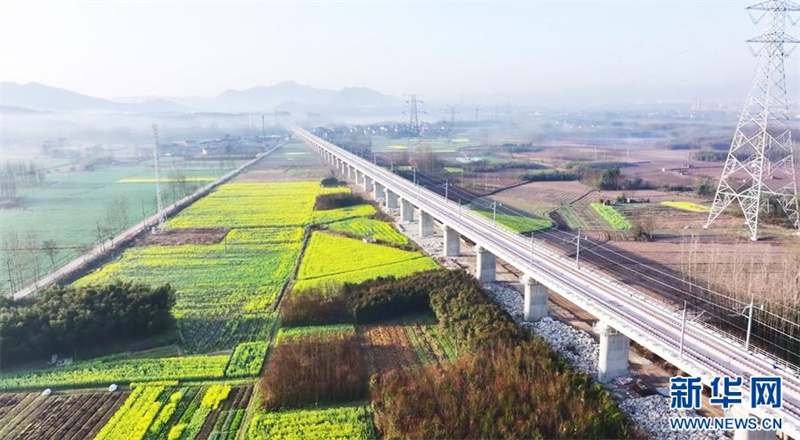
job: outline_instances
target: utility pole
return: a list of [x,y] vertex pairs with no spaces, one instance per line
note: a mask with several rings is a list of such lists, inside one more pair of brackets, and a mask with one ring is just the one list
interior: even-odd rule
[[165,221],[165,217],[163,212],[163,201],[161,192],[161,188],[159,162],[159,139],[158,126],[154,123],[152,126],[153,146],[155,179],[156,187],[156,205],[158,220],[157,225],[158,229],[162,227]]
[[265,115],[263,114],[261,115],[262,125],[262,136],[265,137],[266,137],[266,128]]
[[685,337],[686,322],[687,314],[688,302],[684,300],[684,307],[682,317],[681,335],[679,353],[679,358],[683,360],[683,352]]
[[492,205],[493,213],[493,222],[496,223],[497,202],[498,201],[493,201]]
[[576,243],[576,254],[575,261],[576,267],[580,267],[579,259],[580,257],[581,235],[581,231],[579,228],[578,231],[577,235],[574,240]]
[[444,185],[445,193],[445,197],[446,201],[449,201],[448,193],[449,187],[449,179],[446,179]]
[[757,240],[760,215],[769,207],[770,199],[778,201],[782,209],[794,227],[800,229],[800,220],[793,154],[792,134],[789,125],[789,112],[784,62],[792,50],[786,46],[800,42],[786,32],[787,20],[792,24],[798,23],[791,14],[800,11],[800,5],[788,0],[767,0],[746,8],[749,13],[758,12],[761,16],[752,20],[757,24],[766,17],[766,33],[746,41],[756,46],[756,50],[751,49],[757,60],[756,75],[738,122],[705,228],[709,227],[716,218],[733,202],[737,202],[743,213],[753,241]]

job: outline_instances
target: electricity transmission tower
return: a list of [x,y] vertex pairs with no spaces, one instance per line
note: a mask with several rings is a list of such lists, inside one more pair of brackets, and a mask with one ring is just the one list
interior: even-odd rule
[[449,104],[445,106],[450,110],[450,123],[448,131],[448,138],[451,138],[455,123],[455,116],[458,112],[455,110],[460,106],[458,105],[449,105]]
[[[788,123],[789,119],[784,60],[790,53],[786,46],[800,42],[786,33],[787,21],[797,25],[790,13],[800,11],[800,5],[788,0],[768,0],[747,8],[755,24],[766,20],[766,33],[747,41],[757,47],[751,49],[757,58],[757,66],[753,84],[741,113],[708,219],[704,227],[708,227],[735,199],[741,208],[753,241],[758,239],[759,216],[770,209],[770,204],[776,201],[797,229],[800,225],[791,132]],[[762,15],[753,16],[754,12]]]
[[419,105],[425,103],[419,99],[419,95],[415,94],[410,94],[406,100],[407,107],[408,109],[403,113],[409,115],[408,136],[408,143],[410,147],[411,138],[414,137],[420,138],[421,134],[418,115],[420,113],[426,114],[424,111],[419,110]]
[[165,217],[163,213],[163,201],[161,192],[161,188],[159,162],[159,141],[158,126],[154,122],[152,128],[154,163],[156,189],[156,206],[158,218],[158,229],[165,223]]

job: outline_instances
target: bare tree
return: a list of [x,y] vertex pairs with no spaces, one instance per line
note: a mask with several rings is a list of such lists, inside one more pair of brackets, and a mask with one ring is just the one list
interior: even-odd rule
[[49,258],[51,262],[51,267],[55,266],[55,257],[58,252],[57,241],[50,239],[42,241],[42,249]]

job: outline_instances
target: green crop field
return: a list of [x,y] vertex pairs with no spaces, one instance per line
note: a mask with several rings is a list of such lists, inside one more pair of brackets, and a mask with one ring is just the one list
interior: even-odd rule
[[[552,226],[552,222],[548,219],[544,219],[519,215],[497,212],[496,217],[496,222],[518,233],[528,233],[548,229]],[[485,208],[474,208],[473,206],[472,210],[489,219],[493,219],[495,216],[492,211]]]
[[[300,242],[283,243],[259,244],[240,243],[228,244],[134,247],[126,250],[120,259],[79,280],[75,284],[79,286],[106,282],[117,279],[146,281],[152,284],[170,283],[176,290],[176,302],[173,313],[177,320],[184,348],[190,353],[229,348],[240,342],[251,340],[264,335],[273,320],[267,311],[290,276],[302,246]],[[228,328],[235,323],[240,324],[234,332]]]
[[409,243],[408,238],[396,230],[391,224],[377,220],[365,218],[355,218],[327,224],[329,230],[340,232],[358,237],[371,237],[378,241],[391,244],[404,245]]
[[612,206],[606,205],[599,203],[591,203],[590,205],[603,219],[613,230],[627,230],[631,228],[630,222]]
[[311,440],[340,439],[367,440],[375,438],[373,430],[370,412],[363,406],[348,406],[319,409],[308,409],[262,413],[256,414],[248,429],[247,438],[251,440],[294,440],[298,439]]
[[45,369],[14,371],[0,376],[0,391],[52,388],[56,389],[88,387],[105,387],[113,383],[126,384],[133,382],[161,380],[190,380],[219,379],[224,377],[226,367],[229,361],[229,355],[176,357],[155,359],[143,358],[133,358],[125,353],[87,361],[78,361],[66,366]]
[[302,327],[281,328],[278,332],[275,339],[275,344],[278,345],[289,342],[297,338],[307,336],[312,336],[319,339],[338,338],[355,334],[355,327],[350,324],[335,324],[333,325],[314,326]]
[[297,288],[301,290],[305,287],[329,283],[351,282],[355,283],[379,277],[392,275],[400,277],[437,267],[436,263],[428,257],[418,253],[412,252],[318,232],[314,232],[306,250],[299,270]]
[[95,437],[95,440],[112,440],[117,439],[140,440],[144,438],[151,424],[159,413],[164,402],[158,397],[172,394],[164,385],[152,386],[137,386],[123,405],[106,424]]
[[[18,189],[18,195],[21,199],[21,209],[0,209],[0,222],[3,226],[3,240],[8,241],[16,234],[26,247],[41,248],[44,240],[52,240],[57,247],[53,260],[43,251],[25,253],[24,258],[34,257],[38,263],[40,275],[54,267],[63,265],[81,253],[81,249],[98,242],[98,225],[102,231],[103,239],[130,226],[155,213],[155,183],[122,184],[117,182],[124,179],[153,179],[152,167],[145,165],[116,165],[92,171],[69,171],[65,168],[46,173],[44,185]],[[218,178],[239,163],[201,162],[178,162],[165,164],[163,176],[168,179],[172,169],[179,169],[186,178],[186,190],[191,192],[207,183],[208,178]],[[15,290],[36,276],[32,263],[26,268],[0,277],[0,295],[12,291],[9,279],[13,281]],[[162,194],[168,204],[184,196],[183,188],[179,189],[168,182],[162,185]],[[0,246],[0,259],[21,257],[1,250],[6,246]],[[112,225],[109,216],[111,209],[116,216]],[[196,183],[191,177],[205,178]]]
[[273,227],[304,226],[310,224],[313,209],[317,195],[326,193],[347,192],[348,188],[321,188],[317,182],[286,182],[282,183],[232,183],[221,186],[211,194],[198,201],[167,222],[166,228],[195,228],[224,226],[229,227]]

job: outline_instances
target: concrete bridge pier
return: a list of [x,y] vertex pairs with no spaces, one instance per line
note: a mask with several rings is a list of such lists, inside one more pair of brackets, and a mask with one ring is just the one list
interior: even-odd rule
[[460,233],[453,229],[443,224],[443,239],[444,243],[443,250],[444,257],[456,257],[460,255]]
[[363,187],[364,191],[368,192],[372,192],[373,190],[373,179],[364,174],[363,177]]
[[386,188],[385,190],[386,194],[386,207],[389,208],[398,208],[398,194]]
[[607,382],[617,377],[628,374],[629,368],[628,359],[630,346],[630,342],[628,338],[603,322],[598,322],[595,327],[595,331],[600,335],[600,346],[598,368],[598,380],[601,382]]
[[524,287],[524,301],[523,310],[524,320],[530,322],[537,321],[547,316],[548,312],[548,292],[547,288],[532,277],[526,275],[520,280]]
[[413,222],[414,218],[413,217],[414,207],[412,203],[405,199],[401,199],[400,204],[400,213],[401,221],[406,222]]
[[482,283],[488,283],[496,281],[496,256],[481,246],[477,245],[475,249],[477,259],[476,268],[476,278]]
[[[774,440],[778,437],[776,431],[752,431],[744,429],[733,430],[733,440]],[[742,405],[736,405],[727,410],[725,416],[741,418],[753,417],[749,410],[749,405],[746,407]]]
[[361,172],[354,168],[353,167],[354,175],[354,184],[358,185],[359,184],[361,183],[363,175]]
[[374,181],[374,197],[376,201],[380,202],[384,200],[385,194],[385,188],[383,185],[376,181]]
[[429,214],[420,209],[419,212],[420,219],[419,224],[419,233],[421,237],[426,237],[432,235],[434,231],[434,221],[433,217]]

